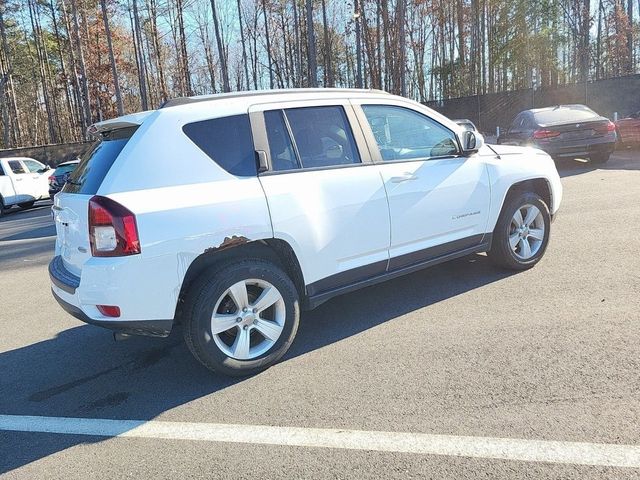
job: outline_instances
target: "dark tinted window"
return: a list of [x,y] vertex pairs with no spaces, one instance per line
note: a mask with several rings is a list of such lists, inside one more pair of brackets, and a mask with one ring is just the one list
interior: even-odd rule
[[598,117],[598,115],[587,107],[582,106],[578,107],[561,107],[534,113],[535,122],[541,125],[547,125],[563,123],[567,123],[588,120]]
[[61,165],[56,168],[53,175],[57,176],[72,172],[75,168],[76,168],[77,164],[68,164],[66,165]]
[[360,163],[360,159],[347,118],[342,107],[336,106],[327,107],[307,107],[284,110],[292,132],[300,162],[304,168],[313,168]]
[[275,111],[267,111],[264,113],[266,129],[269,144],[272,169],[276,171],[288,170],[300,168],[285,122],[282,111],[277,110]]
[[362,107],[368,120],[384,161],[405,160],[417,160],[458,154],[458,147],[456,137],[452,131],[428,117],[410,109],[401,107],[381,105],[366,105]]
[[120,153],[137,128],[137,127],[120,129],[104,133],[99,141],[95,142],[87,152],[81,157],[81,161],[69,178],[63,189],[63,192],[92,195],[96,193],[109,170]]
[[240,176],[250,176],[258,174],[249,119],[248,115],[237,115],[228,117],[213,119],[192,123],[184,126],[183,131],[197,146],[219,165],[229,173]]
[[17,161],[13,160],[15,161],[10,161],[8,162],[9,166],[14,174],[22,174],[27,173],[21,162]]

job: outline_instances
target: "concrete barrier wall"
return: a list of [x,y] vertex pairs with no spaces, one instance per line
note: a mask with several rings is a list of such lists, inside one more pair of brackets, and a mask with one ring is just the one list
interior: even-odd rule
[[86,151],[92,142],[81,142],[77,143],[48,145],[0,150],[0,158],[17,156],[22,157],[28,157],[33,158],[52,167],[54,167],[60,163],[75,159]]

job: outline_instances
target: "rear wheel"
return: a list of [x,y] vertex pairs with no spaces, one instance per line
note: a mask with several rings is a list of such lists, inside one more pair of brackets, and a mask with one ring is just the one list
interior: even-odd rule
[[1,218],[4,214],[5,208],[4,202],[2,196],[0,196],[0,216]]
[[282,357],[289,348],[296,334],[300,316],[297,290],[284,271],[272,263],[261,259],[249,259],[235,262],[206,271],[190,288],[185,300],[185,308],[183,317],[185,341],[193,354],[203,365],[213,371],[232,376],[239,376],[255,374],[269,367]]
[[546,250],[549,238],[550,228],[550,216],[548,208],[540,196],[531,192],[526,193],[516,193],[509,198],[503,208],[493,233],[492,242],[492,247],[488,254],[491,260],[499,266],[516,270],[523,270],[533,267],[542,257]]
[[35,201],[29,201],[31,202],[26,202],[18,204],[19,207],[24,210],[29,209],[33,207],[35,203]]
[[609,159],[611,154],[609,153],[599,153],[601,154],[596,154],[591,156],[590,159],[591,163],[595,164],[599,164],[599,165],[607,163]]

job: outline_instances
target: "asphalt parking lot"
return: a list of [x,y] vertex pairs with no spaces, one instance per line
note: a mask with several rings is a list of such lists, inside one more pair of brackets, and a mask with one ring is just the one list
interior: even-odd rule
[[[82,324],[63,312],[51,297],[46,267],[52,255],[54,231],[47,202],[28,212],[12,211],[0,220],[0,416],[20,416],[22,424],[36,421],[23,416],[65,417],[61,424],[72,424],[78,418],[149,421],[149,435],[87,435],[15,431],[0,428],[0,474],[9,478],[439,478],[572,478],[640,478],[640,216],[640,151],[617,152],[604,169],[573,161],[560,165],[565,194],[546,257],[535,269],[513,275],[493,268],[484,255],[475,255],[335,299],[303,315],[298,338],[284,360],[262,374],[247,379],[229,379],[210,374],[192,358],[176,330],[168,339],[135,338],[115,343],[109,331]],[[287,445],[287,429],[273,430],[272,440],[238,443],[212,439],[210,429],[201,436],[183,433],[198,424],[238,425],[240,434],[255,426],[300,427],[300,438],[312,440]],[[482,438],[485,445],[503,438],[506,446],[526,440],[522,452],[510,461],[494,454],[467,455],[470,449],[455,450],[467,437]],[[362,450],[349,446],[323,446],[312,428],[361,432]],[[600,445],[625,446],[629,467],[613,466],[589,456]],[[366,448],[379,431],[407,433],[407,448]],[[564,451],[576,446],[586,445],[583,461],[536,458],[537,446]],[[448,454],[415,453],[413,446],[430,439],[416,434],[447,435]],[[171,422],[181,422],[166,435],[156,432]]]

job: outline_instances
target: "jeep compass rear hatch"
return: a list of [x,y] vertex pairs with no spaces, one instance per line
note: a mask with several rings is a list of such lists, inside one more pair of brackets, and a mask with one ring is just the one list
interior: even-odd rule
[[[104,179],[120,153],[139,126],[124,122],[116,123],[111,121],[98,124],[90,130],[98,139],[81,158],[81,162],[70,176],[60,193],[55,196],[53,209],[57,233],[56,254],[61,256],[63,263],[67,270],[79,277],[83,265],[92,255],[92,248],[89,232],[89,202],[97,193]],[[110,130],[104,128],[106,123],[117,128]]]

